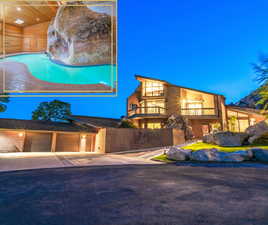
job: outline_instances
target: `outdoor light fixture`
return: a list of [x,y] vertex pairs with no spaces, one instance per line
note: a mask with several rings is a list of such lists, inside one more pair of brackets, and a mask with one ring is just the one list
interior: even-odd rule
[[39,23],[40,19],[41,18],[36,18],[36,22],[37,20]]
[[19,24],[23,24],[24,22],[24,21],[20,19],[16,19],[14,22],[14,23]]
[[81,136],[83,140],[84,139],[86,138],[86,135],[83,135]]
[[25,134],[23,132],[19,132],[18,136],[21,137]]
[[18,11],[19,11],[23,10],[19,7],[16,7],[17,12]]

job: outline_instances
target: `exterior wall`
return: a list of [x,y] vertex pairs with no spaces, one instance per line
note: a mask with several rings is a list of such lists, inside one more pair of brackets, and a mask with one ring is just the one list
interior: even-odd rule
[[100,153],[105,153],[106,143],[106,129],[104,128],[102,129],[100,129],[96,135],[95,144],[95,152]]
[[175,86],[169,86],[166,88],[167,92],[166,97],[167,95],[166,103],[167,115],[170,115],[175,114],[175,115],[180,113],[180,88]]
[[25,137],[23,132],[15,131],[0,131],[0,153],[3,152],[21,152],[23,151],[24,139]]
[[219,123],[222,121],[220,120],[203,119],[191,119],[193,120],[189,120],[189,124],[192,128],[193,133],[195,138],[199,138],[203,137],[204,133],[203,132],[202,126],[204,125],[208,125],[209,126],[213,123]]
[[105,148],[105,152],[107,153],[125,151],[139,149],[157,147],[167,146],[171,146],[175,144],[181,144],[185,142],[184,135],[183,131],[175,129],[154,129],[156,130],[148,129],[114,128],[106,128]]

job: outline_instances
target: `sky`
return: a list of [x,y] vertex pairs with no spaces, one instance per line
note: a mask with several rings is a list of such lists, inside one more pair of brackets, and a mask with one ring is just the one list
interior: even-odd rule
[[[80,115],[111,117],[118,118],[126,113],[126,99],[134,90],[138,84],[134,77],[135,74],[153,77],[165,80],[175,84],[225,95],[227,103],[234,102],[248,94],[259,85],[254,81],[255,76],[251,64],[258,61],[258,56],[263,53],[268,53],[268,13],[268,0],[228,0],[220,1],[208,0],[204,1],[196,0],[171,0],[167,1],[153,0],[138,0],[134,1],[120,0],[118,6],[118,82],[119,88],[118,97],[58,98],[57,99],[71,103],[73,114]],[[56,98],[26,97],[24,98],[11,98],[6,112],[0,114],[0,118],[8,118],[31,119],[31,113],[41,101],[52,101]]]

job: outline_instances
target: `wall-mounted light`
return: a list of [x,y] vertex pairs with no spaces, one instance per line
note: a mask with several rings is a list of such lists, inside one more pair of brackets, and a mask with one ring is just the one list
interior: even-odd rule
[[36,21],[39,22],[40,20],[40,18],[36,18]]
[[19,24],[23,24],[24,22],[24,21],[20,19],[16,19],[14,22],[14,23]]
[[19,7],[16,7],[17,12],[18,11],[19,11],[23,10]]
[[86,135],[82,135],[81,138],[84,139],[86,138]]
[[19,137],[23,137],[24,135],[24,133],[23,132],[19,132],[18,135]]

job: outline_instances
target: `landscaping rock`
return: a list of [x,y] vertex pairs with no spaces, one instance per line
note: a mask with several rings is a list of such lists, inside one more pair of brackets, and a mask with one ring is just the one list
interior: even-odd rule
[[223,152],[219,151],[217,154],[217,161],[220,162],[240,162],[244,161],[251,160],[253,156],[253,154],[251,150],[240,150],[242,151],[230,152]]
[[219,132],[212,134],[207,135],[203,137],[203,142],[207,143],[214,144],[221,146],[228,147],[242,146],[242,144],[246,141],[249,136],[247,133],[241,133],[231,132],[227,131],[229,132]]
[[265,135],[268,134],[268,120],[263,120],[265,121],[262,121],[254,125],[247,128],[246,131],[246,132],[249,136],[248,142],[252,144],[255,141]]
[[[52,59],[70,65],[90,65],[113,64],[115,63],[116,55],[116,43],[115,41],[111,44],[112,39],[111,35],[113,29],[114,33],[113,41],[114,40],[116,40],[115,32],[116,28],[111,24],[115,24],[116,18],[107,13],[111,7],[105,6],[100,7],[98,11],[93,7],[87,6],[80,2],[70,2],[71,5],[78,4],[80,6],[70,6],[69,3],[62,5],[58,8],[57,15],[51,23],[48,30],[48,36],[47,51]],[[112,57],[114,60],[112,63]]]
[[203,150],[192,151],[191,156],[190,154],[190,159],[194,161],[218,161],[216,160],[218,151],[217,149],[201,149]]
[[171,147],[167,152],[166,154],[168,159],[174,160],[181,161],[189,160],[191,154],[191,150],[187,150],[174,147]]
[[268,162],[268,150],[263,149],[259,149],[255,148],[257,149],[252,149],[253,154],[254,158],[258,161],[264,162]]
[[216,149],[202,149],[204,150],[193,151],[191,154],[190,159],[194,161],[202,161],[206,162],[210,161],[221,162],[239,162],[248,160],[252,159],[253,155],[252,151],[250,150],[244,150],[233,152],[225,152],[219,151]]

